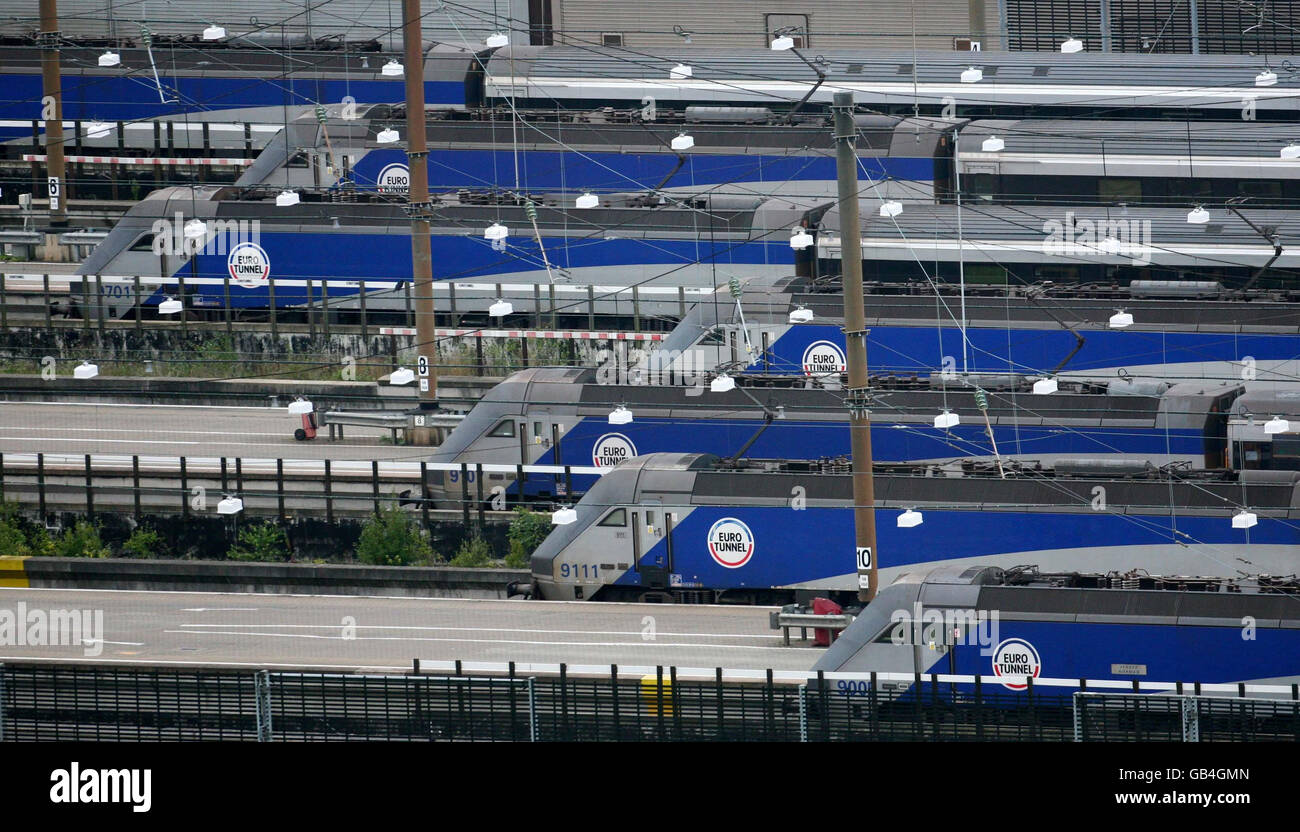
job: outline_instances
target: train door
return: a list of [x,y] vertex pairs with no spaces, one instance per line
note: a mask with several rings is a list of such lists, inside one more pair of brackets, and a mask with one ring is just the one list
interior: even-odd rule
[[639,566],[641,585],[649,588],[666,589],[669,584],[670,565],[668,556],[666,551],[658,553],[654,558],[643,561],[643,556],[653,550],[658,539],[655,523],[658,518],[658,511],[648,508],[644,513],[633,512],[633,526],[630,530],[633,542],[633,553]]
[[[563,459],[561,438],[565,429],[562,424],[551,422],[549,446],[553,449],[553,464],[560,466],[565,464]],[[570,491],[570,484],[562,473],[552,475],[553,483],[552,493],[558,496],[567,496]]]

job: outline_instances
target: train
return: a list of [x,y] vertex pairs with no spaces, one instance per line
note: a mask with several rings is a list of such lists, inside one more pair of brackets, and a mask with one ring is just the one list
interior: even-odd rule
[[[874,694],[887,700],[904,694],[913,684],[902,676],[939,674],[983,677],[985,696],[1022,694],[1033,681],[1037,697],[1069,697],[1080,687],[1076,684],[1041,685],[1043,680],[1068,680],[1185,683],[1184,694],[1196,691],[1191,683],[1289,685],[1300,681],[1300,619],[1294,599],[1300,585],[1293,577],[1247,581],[1098,573],[1087,564],[1075,571],[1046,572],[1032,566],[1011,567],[942,565],[905,574],[884,588],[811,668],[825,674],[877,674],[877,689],[872,692],[869,678],[827,678],[828,695],[853,702]],[[969,693],[971,684],[959,681],[934,692],[939,695]]]
[[[629,311],[633,288],[661,300],[641,310],[650,315],[682,315],[677,289],[689,288],[710,296],[718,286],[770,283],[791,276],[809,276],[811,288],[835,292],[839,272],[837,214],[826,199],[716,193],[680,200],[634,192],[603,195],[598,206],[577,212],[562,194],[524,196],[492,189],[434,195],[432,242],[437,281],[514,285],[520,311],[539,309],[536,286],[612,287],[597,295],[616,293]],[[970,212],[961,236],[954,206],[920,205],[889,219],[874,216],[866,221],[867,281],[885,293],[930,292],[942,286],[995,295],[1000,287],[1083,289],[1121,304],[1130,298],[1292,300],[1296,290],[1290,275],[1296,256],[1287,248],[1296,230],[1284,211],[1256,210],[1220,219],[1211,243],[1175,209],[1130,208],[1114,252],[1095,230],[1112,222],[1108,208],[990,206]],[[79,273],[117,279],[108,314],[119,316],[136,307],[132,277],[138,276],[149,292],[141,301],[151,306],[186,282],[195,306],[224,306],[227,287],[234,308],[267,309],[274,275],[277,307],[306,303],[306,281],[329,291],[333,308],[357,308],[361,282],[374,289],[370,309],[403,308],[410,272],[409,225],[401,204],[377,194],[277,206],[277,188],[162,188],[132,207],[80,267]],[[214,223],[193,245],[181,233],[195,220]],[[792,231],[814,230],[816,243],[792,248]],[[931,308],[924,318],[954,318],[960,310]],[[1251,223],[1274,229],[1271,241],[1260,238]],[[507,236],[489,241],[489,228]]]
[[[1146,281],[1123,286],[1115,284],[1056,285],[1044,282],[1021,286],[969,286],[965,292],[950,282],[875,283],[864,286],[868,321],[868,364],[873,374],[1021,374],[1106,382],[1125,377],[1281,381],[1300,379],[1299,311],[1293,290],[1228,291],[1210,281]],[[655,365],[673,371],[704,367],[765,376],[807,377],[825,362],[841,372],[845,365],[842,298],[837,281],[828,283],[793,276],[771,284],[749,283],[738,300],[727,296],[697,303],[660,343]],[[1110,321],[1121,311],[1132,319],[1119,328]]]
[[[475,464],[572,466],[608,469],[640,454],[674,451],[712,453],[722,458],[783,456],[808,460],[846,458],[851,451],[840,376],[815,376],[813,384],[781,377],[738,376],[729,392],[711,392],[712,374],[700,369],[683,379],[637,367],[622,375],[611,355],[598,369],[532,368],[517,372],[486,393],[429,457],[440,469],[431,473],[429,495],[441,505],[457,508],[468,487],[477,490]],[[1140,458],[1144,464],[1199,469],[1229,466],[1229,414],[1253,411],[1267,417],[1292,415],[1299,408],[1278,400],[1274,384],[1255,382],[1164,382],[1154,379],[1117,379],[1101,384],[1068,381],[1054,393],[1035,395],[1030,378],[1013,375],[947,378],[939,375],[875,378],[876,404],[872,414],[873,457],[882,462],[946,462],[956,460],[1034,461],[1051,468],[1100,457]],[[574,497],[586,492],[598,479],[595,474],[525,474],[522,481],[509,473],[493,472],[483,492],[499,486],[508,498],[532,501]],[[937,427],[934,419],[946,412],[958,416],[957,425]],[[465,465],[464,475],[450,466]]]
[[[1244,574],[1292,575],[1300,568],[1300,528],[1294,519],[1300,506],[1300,471],[1284,469],[1168,471],[1124,460],[1102,459],[1093,464],[1046,467],[1010,464],[1004,472],[987,462],[876,464],[874,472],[877,563],[881,587],[905,572],[941,565],[1010,567],[1032,562],[1049,571],[1129,572],[1141,568],[1153,574],[1234,577]],[[802,590],[815,590],[834,599],[853,600],[859,588],[850,467],[842,460],[733,460],[702,453],[661,453],[638,456],[604,473],[532,555],[530,595],[549,600],[621,600],[712,603],[786,603]]]
[[[886,114],[1012,118],[1063,117],[1217,119],[1291,120],[1297,109],[1290,72],[1275,73],[1272,85],[1256,81],[1265,68],[1255,55],[1140,54],[1075,56],[1049,53],[969,53],[933,50],[821,50],[807,61],[797,53],[750,49],[631,50],[594,46],[471,46],[433,41],[425,49],[425,100],[466,107],[505,106],[578,110],[621,104],[628,108],[693,106],[768,106],[786,113],[823,112],[836,91],[851,91],[861,105]],[[347,96],[369,104],[402,101],[402,79],[382,74],[385,63],[402,57],[377,40],[350,42],[338,37],[280,39],[270,32],[203,43],[196,38],[153,38],[160,83],[154,82],[149,51],[142,40],[66,40],[61,51],[66,118],[115,121],[166,115],[180,110],[337,103]],[[0,111],[0,118],[29,118],[41,99],[40,48],[11,38],[0,46],[0,78],[13,93]],[[98,58],[114,48],[118,63],[103,65]],[[1296,59],[1274,55],[1271,63],[1282,68]]]

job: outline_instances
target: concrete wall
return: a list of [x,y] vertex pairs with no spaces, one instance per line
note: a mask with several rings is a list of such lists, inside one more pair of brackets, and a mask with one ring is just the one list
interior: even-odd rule
[[[654,5],[650,16],[641,4],[595,0],[555,0],[556,42],[601,43],[601,33],[622,33],[625,47],[637,49],[709,47],[762,48],[768,44],[771,30],[800,20],[789,16],[806,15],[809,35],[808,50],[858,48],[889,49],[912,49],[913,19],[919,49],[953,49],[955,38],[975,38],[987,50],[1002,49],[997,0],[917,0],[913,2],[846,2],[842,0],[764,0],[716,0],[706,3],[683,0],[663,0]],[[691,33],[690,46],[672,27],[679,26]]]
[[8,585],[35,588],[64,588],[167,591],[209,591],[295,594],[378,595],[416,597],[505,598],[507,583],[530,580],[527,570],[471,569],[448,567],[380,567],[352,565],[282,564],[153,560],[55,558],[7,559],[2,571]]

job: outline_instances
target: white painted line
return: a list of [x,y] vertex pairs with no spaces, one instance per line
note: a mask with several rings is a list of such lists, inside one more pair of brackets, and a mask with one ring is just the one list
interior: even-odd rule
[[[498,632],[540,634],[568,634],[598,636],[642,636],[642,631],[600,631],[549,629],[466,627],[450,627],[407,625],[351,625],[351,629],[435,631],[464,632]],[[235,628],[266,627],[286,629],[317,629],[336,630],[343,629],[343,625],[327,624],[284,624],[269,622],[251,624],[183,623],[181,627],[198,628]],[[771,639],[779,637],[774,630],[771,634],[695,633],[675,633],[657,632],[656,637],[727,638]],[[642,639],[649,643],[656,639]]]
[[[211,661],[197,660],[172,660],[143,658],[118,659],[96,657],[92,661],[97,664],[114,663],[142,665],[249,667],[259,668],[290,667],[296,670],[304,669],[325,670],[352,670],[361,667],[371,670],[392,670],[398,672],[410,672],[412,665],[369,665],[356,663],[348,664],[304,664],[274,661],[262,662]],[[86,664],[88,659],[78,658],[17,656],[0,656],[0,661],[16,661],[27,662],[32,661]]]
[[80,440],[74,440],[70,437],[23,437],[7,436],[2,438],[7,441],[24,442],[55,442],[78,441],[129,444],[195,445],[206,444],[198,441],[172,440],[122,439],[114,439],[100,438]]
[[[260,411],[264,413],[275,410],[287,410],[287,408],[273,408],[266,406],[223,406],[201,405],[159,404],[84,402],[61,401],[57,402],[29,401],[7,401],[0,404],[4,407],[17,405],[40,406],[77,407],[148,408],[179,409],[246,410]],[[281,395],[290,395],[287,391]],[[204,379],[193,379],[197,382]]]
[[87,638],[83,640],[83,644],[90,645],[100,643],[107,645],[138,646],[144,646],[145,643],[141,642],[132,642],[106,641],[101,638]]
[[768,651],[776,650],[788,653],[795,648],[780,646],[763,646],[651,642],[598,642],[538,641],[506,639],[439,638],[429,637],[360,637],[346,638],[341,635],[325,635],[258,632],[232,632],[209,630],[164,630],[168,634],[195,634],[237,636],[255,636],[261,638],[289,638],[321,640],[467,643],[480,645],[491,644],[508,644],[551,647],[634,647],[700,649]]
[[[218,612],[241,611],[257,611],[257,608],[182,608],[180,612]],[[182,625],[185,626],[222,626],[220,625]]]

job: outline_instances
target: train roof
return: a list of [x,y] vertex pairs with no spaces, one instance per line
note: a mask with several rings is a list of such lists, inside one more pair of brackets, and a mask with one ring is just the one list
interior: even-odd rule
[[[968,460],[952,463],[877,463],[874,477],[876,505],[883,508],[924,508],[985,511],[1011,507],[1018,511],[1090,512],[1096,485],[1105,486],[1108,505],[1146,514],[1228,516],[1240,505],[1249,505],[1253,511],[1300,518],[1300,472],[1265,471],[1168,473],[1141,459],[1101,458],[1094,460],[1072,460],[1060,472],[1014,461],[1006,464],[1010,474],[1002,479],[992,462]],[[601,505],[639,503],[647,500],[700,506],[787,506],[795,488],[802,488],[809,507],[851,507],[852,485],[848,459],[802,460],[746,460],[730,463],[702,454],[648,454],[625,463],[602,477],[602,494],[591,498]]]
[[[960,96],[961,105],[1000,104],[1077,104],[1092,108],[1132,106],[1222,107],[1240,109],[1243,96],[1254,98],[1261,109],[1297,109],[1290,80],[1265,89],[1254,85],[1263,63],[1257,56],[1106,53],[1067,55],[1050,52],[969,53],[927,50],[816,50],[815,56],[827,79],[813,99],[824,102],[837,90],[852,89],[862,104],[882,100],[937,102],[947,95]],[[618,82],[642,82],[643,94],[683,97],[797,101],[818,78],[797,54],[770,51],[696,48],[639,52],[607,48],[558,46],[501,48],[488,59],[488,74],[501,90],[526,93],[528,88],[512,89],[515,83],[533,85],[535,92],[544,92],[543,81],[561,81],[570,96],[609,94]],[[680,61],[691,65],[693,72],[689,79],[670,79],[668,71]],[[961,84],[959,74],[970,66],[982,68],[983,81]],[[757,91],[747,96],[743,86]]]
[[[1171,156],[1185,161],[1189,157],[1245,157],[1259,163],[1258,175],[1290,177],[1300,166],[1279,157],[1279,149],[1297,139],[1296,127],[1290,123],[1132,120],[1043,119],[976,119],[961,128],[960,158],[1004,163],[1018,154]],[[994,155],[983,152],[981,140],[992,135],[1005,139],[1006,147]],[[1146,175],[1159,176],[1175,175],[1166,169],[1149,170]],[[1059,171],[1064,175],[1075,174],[1073,169]],[[1199,176],[1207,175],[1205,171],[1195,171]]]
[[[296,41],[287,56],[279,46],[278,33],[266,33],[275,43],[271,45],[246,36],[237,36],[219,44],[190,40],[173,46],[158,38],[154,42],[155,53],[165,51],[165,64],[159,55],[160,72],[163,76],[277,78],[286,73],[286,60],[292,70],[294,82],[316,78],[346,78],[358,81],[389,81],[380,71],[388,58],[403,60],[401,52],[361,49],[307,49],[305,41]],[[138,75],[152,85],[149,54],[146,49],[129,45],[114,48],[120,56],[120,66],[100,68],[97,60],[106,48],[103,42],[92,45],[65,44],[59,49],[62,73],[90,76],[115,77]],[[459,81],[464,78],[475,53],[461,44],[425,41],[425,79],[431,81]],[[42,50],[36,45],[0,45],[0,64],[9,72],[40,73]],[[310,98],[304,93],[299,103],[306,103]]]
[[1123,575],[1074,573],[1042,574],[1034,566],[1008,570],[982,565],[959,566],[945,565],[926,572],[906,573],[884,588],[818,660],[812,671],[837,672],[891,671],[890,658],[871,648],[900,620],[909,621],[921,610],[995,612],[1000,621],[1052,621],[1069,623],[1216,626],[1239,628],[1247,617],[1264,629],[1300,627],[1300,608],[1295,599],[1300,586],[1295,580],[1202,578],[1183,576],[1153,576],[1138,572]]
[[1272,382],[1250,382],[1245,385],[1245,392],[1232,403],[1230,414],[1232,418],[1245,421],[1253,418],[1263,421],[1275,416],[1300,418],[1300,391],[1292,384],[1284,383],[1280,385]]

